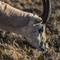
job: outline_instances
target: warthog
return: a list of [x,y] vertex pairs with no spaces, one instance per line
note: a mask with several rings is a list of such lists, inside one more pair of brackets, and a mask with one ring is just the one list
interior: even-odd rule
[[26,36],[27,41],[34,47],[40,49],[41,47],[44,51],[45,50],[48,48],[46,41],[47,40],[46,38],[46,34],[45,30],[46,32],[45,28],[46,30],[46,25],[45,24],[48,19],[50,15],[50,0],[42,0],[43,2],[43,13],[41,17],[38,16],[38,15],[31,13],[22,11],[13,7],[12,7],[6,3],[0,1],[0,28],[6,30],[10,30],[8,31],[12,32],[23,35],[25,38]]

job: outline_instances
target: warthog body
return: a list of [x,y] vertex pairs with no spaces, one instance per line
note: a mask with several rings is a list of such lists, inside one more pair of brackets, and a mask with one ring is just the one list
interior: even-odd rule
[[[38,15],[31,13],[22,11],[18,9],[14,8],[9,5],[5,3],[0,1],[0,28],[6,30],[10,30],[8,31],[13,32],[19,34],[20,34],[27,38],[27,41],[33,46],[39,49],[40,49],[41,46],[45,51],[46,47],[46,43],[45,45],[46,40],[45,29],[45,24],[41,24],[34,26],[34,24],[39,23],[40,23],[41,19],[42,20]],[[41,29],[42,29],[42,30],[41,31]]]

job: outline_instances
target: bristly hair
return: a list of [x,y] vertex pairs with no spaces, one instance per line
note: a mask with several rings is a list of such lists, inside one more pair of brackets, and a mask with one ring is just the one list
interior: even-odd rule
[[41,17],[43,19],[43,23],[46,23],[47,19],[48,21],[51,14],[51,0],[42,0],[43,2],[43,13]]

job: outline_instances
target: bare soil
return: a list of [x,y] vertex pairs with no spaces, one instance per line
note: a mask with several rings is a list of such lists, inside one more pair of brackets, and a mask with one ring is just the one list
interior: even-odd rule
[[[52,2],[51,1],[52,7],[52,11],[51,16],[49,20],[48,22],[47,20],[47,41],[49,45],[49,50],[47,51],[39,51],[39,50],[34,48],[27,42],[25,38],[20,35],[13,33],[8,32],[10,31],[4,31],[0,29],[0,60],[60,60],[60,0],[51,0]],[[43,12],[42,8],[43,10],[42,5],[42,1],[40,0],[0,0],[1,1],[3,1],[11,5],[11,6],[15,6],[13,7],[20,9],[24,11],[26,11],[38,14],[40,16],[42,13]]]

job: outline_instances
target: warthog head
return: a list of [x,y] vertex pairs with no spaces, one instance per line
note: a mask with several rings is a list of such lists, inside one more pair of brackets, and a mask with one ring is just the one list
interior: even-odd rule
[[27,26],[23,27],[20,29],[21,33],[19,33],[26,37],[27,41],[34,47],[39,49],[43,48],[41,49],[45,50],[49,47],[48,46],[46,42],[47,38],[46,40],[46,28],[45,24],[42,24],[42,19],[39,17],[36,18],[37,14],[35,17],[31,17]]

